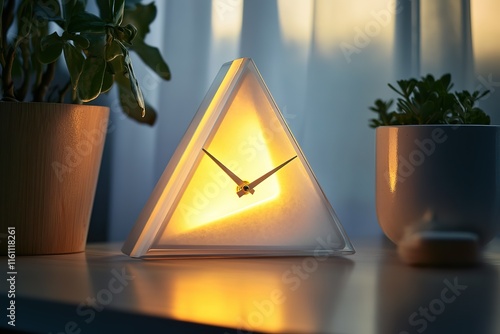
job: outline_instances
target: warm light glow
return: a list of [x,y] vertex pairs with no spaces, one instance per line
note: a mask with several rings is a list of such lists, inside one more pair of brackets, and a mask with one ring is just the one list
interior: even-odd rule
[[[125,253],[135,257],[182,256],[213,256],[229,254],[264,254],[269,250],[278,255],[289,253],[294,255],[338,252],[353,252],[330,206],[286,124],[253,62],[249,59],[241,58],[226,64],[220,70],[187,131],[160,179],[123,248]],[[326,238],[327,243],[318,250],[318,238]],[[249,189],[242,190],[241,185],[249,185]]]
[[[173,292],[169,297],[172,302],[172,317],[182,320],[192,321],[194,319],[198,322],[221,326],[232,326],[249,329],[257,327],[268,332],[274,332],[282,330],[285,325],[282,305],[271,304],[270,295],[273,290],[284,291],[280,276],[272,271],[267,273],[254,267],[255,271],[250,274],[255,278],[259,280],[259,285],[240,274],[232,272],[226,274],[234,276],[225,280],[220,280],[220,273],[212,271],[206,272],[198,272],[198,275],[184,275],[182,280],[178,279],[174,280],[172,286],[168,291]],[[237,291],[231,291],[227,286],[227,281],[234,282],[237,278],[240,283]],[[271,312],[261,315],[259,307],[273,308]],[[259,304],[264,300],[266,304],[263,306]]]
[[212,12],[211,19],[213,35],[216,41],[230,41],[238,38],[241,32],[243,17],[243,0],[214,0],[212,3]]
[[[213,130],[216,134],[202,147],[244,181],[251,182],[268,172],[285,161],[284,157],[291,158],[295,153],[289,144],[285,146],[282,140],[277,140],[278,132],[284,130],[274,114],[267,115],[275,118],[263,118],[262,113],[270,112],[269,101],[262,91],[254,89],[259,85],[253,76],[244,78],[226,111],[221,116]],[[286,173],[286,166],[257,186],[254,194],[247,194],[241,197],[236,194],[237,185],[210,157],[200,150],[198,162],[192,164],[194,170],[170,219],[164,234],[168,234],[168,238],[173,238],[177,235],[188,233],[193,230],[198,230],[208,224],[234,222],[248,221],[248,214],[244,217],[239,216],[252,208],[251,215],[256,217],[259,212],[258,206],[275,199],[279,198],[280,190],[279,178]],[[218,91],[210,107],[217,108],[214,101],[218,101]],[[257,101],[264,101],[265,105],[258,105]],[[286,184],[286,179],[281,179],[281,184]]]
[[385,45],[388,53],[390,52],[390,48],[393,38],[396,14],[394,1],[378,0],[368,1],[335,0],[337,1],[325,0],[316,0],[314,12],[314,32],[315,46],[319,54],[324,57],[331,57],[337,55],[343,56],[342,52],[342,48],[348,48],[349,52],[361,52],[366,47],[376,45]]
[[228,79],[222,82],[216,92],[213,100],[208,104],[206,113],[204,113],[199,121],[199,126],[194,129],[188,129],[188,132],[193,131],[192,138],[187,144],[186,149],[182,152],[176,151],[171,159],[180,161],[173,169],[171,176],[164,188],[156,187],[153,192],[152,196],[158,196],[158,200],[152,204],[151,213],[149,216],[142,217],[143,214],[147,213],[147,210],[143,210],[138,220],[145,219],[145,224],[142,232],[138,237],[134,251],[138,251],[139,247],[145,247],[156,235],[161,227],[164,217],[166,217],[170,208],[173,204],[173,194],[180,192],[181,183],[174,181],[183,180],[187,177],[188,170],[182,166],[194,165],[193,147],[202,135],[208,131],[208,123],[212,121],[222,95],[228,90],[231,82],[229,78],[233,78],[239,67],[236,65],[229,68],[226,76]]
[[398,179],[398,170],[399,166],[398,157],[398,150],[397,133],[393,131],[389,132],[388,162],[389,176],[388,174],[389,180],[389,187],[391,192],[395,192]]
[[500,2],[497,0],[477,0],[475,1],[471,1],[471,19],[474,59],[484,61],[488,61],[493,64],[498,62],[498,57],[500,53],[500,43],[497,42],[500,35],[500,26],[498,23],[498,13],[500,13]]
[[310,49],[309,47],[312,35],[314,2],[311,0],[278,0],[278,9],[280,28],[285,42],[292,44],[297,47],[297,51],[306,59]]
[[[179,209],[173,215],[170,221],[174,222],[169,230],[170,233],[183,233],[190,230],[249,209],[277,197],[280,190],[276,173],[255,188],[255,193],[238,197],[236,193],[237,184],[216,165],[206,154],[202,153],[201,159],[178,205]],[[264,135],[261,124],[255,112],[247,112],[245,118],[241,118],[239,113],[228,113],[219,128],[219,133],[206,148],[213,155],[243,180],[251,182],[280,164],[281,162],[273,162],[269,149],[263,142]],[[249,101],[235,101],[236,105],[234,108],[254,108]],[[246,157],[244,153],[249,153]],[[237,160],[238,156],[242,160]],[[235,215],[234,219],[239,219]]]
[[329,219],[330,212],[324,208],[310,176],[300,158],[295,159],[254,188],[254,194],[246,194],[240,197],[235,193],[237,185],[216,162],[205,153],[204,149],[242,180],[252,182],[293,157],[299,155],[278,116],[274,111],[275,105],[262,86],[257,72],[248,71],[236,81],[231,75],[222,81],[221,87],[228,88],[228,81],[235,85],[229,88],[232,92],[230,96],[217,92],[209,105],[207,113],[218,115],[216,119],[210,118],[212,126],[207,129],[210,133],[205,141],[196,144],[191,151],[186,150],[185,154],[196,157],[182,166],[186,182],[179,184],[178,197],[173,203],[171,213],[165,216],[165,226],[155,243],[160,249],[162,244],[171,247],[189,247],[199,245],[211,246],[216,245],[232,247],[246,245],[254,247],[271,243],[279,246],[284,240],[295,243],[295,248],[313,242],[319,235],[332,234]]

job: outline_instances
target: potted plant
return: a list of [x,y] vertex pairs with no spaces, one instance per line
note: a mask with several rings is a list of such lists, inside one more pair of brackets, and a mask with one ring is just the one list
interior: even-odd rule
[[[86,10],[87,0],[25,0],[18,2],[11,0],[0,0],[1,31],[0,36],[0,69],[2,98],[0,104],[0,214],[1,254],[16,250],[16,254],[49,254],[79,252],[84,250],[104,142],[108,126],[109,108],[93,105],[84,105],[110,90],[115,83],[118,88],[118,96],[123,112],[141,123],[154,124],[156,112],[146,104],[133,69],[129,52],[133,51],[162,78],[168,80],[171,72],[157,49],[146,44],[144,39],[156,14],[155,4],[143,5],[134,0],[130,4],[122,0],[96,0],[98,15]],[[6,234],[16,236],[7,241]]]
[[500,223],[500,126],[490,125],[490,117],[475,105],[479,100],[487,96],[488,92],[473,91],[451,92],[453,86],[450,73],[436,80],[431,74],[419,79],[399,80],[397,88],[389,84],[390,88],[398,94],[396,109],[391,109],[394,100],[384,101],[378,98],[370,109],[379,116],[371,120],[370,126],[376,128],[376,204],[378,221],[385,234],[398,245],[398,251],[403,261],[412,264],[468,264],[478,262],[481,247],[494,237]]

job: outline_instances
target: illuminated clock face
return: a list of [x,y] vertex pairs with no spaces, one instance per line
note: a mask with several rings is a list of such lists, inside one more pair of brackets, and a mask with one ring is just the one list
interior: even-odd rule
[[[186,187],[179,202],[178,208],[171,219],[173,223],[167,234],[181,234],[197,229],[210,228],[206,225],[221,225],[222,221],[233,220],[231,227],[242,223],[244,219],[252,219],[264,204],[274,200],[279,196],[282,190],[282,186],[290,176],[286,171],[292,164],[274,172],[264,179],[262,177],[279,166],[285,161],[291,162],[290,157],[297,157],[291,145],[278,145],[279,149],[274,153],[270,146],[275,141],[279,141],[270,129],[267,129],[267,140],[262,129],[262,122],[254,111],[244,112],[250,106],[242,106],[237,99],[231,105],[220,124],[215,136],[209,141],[199,154],[199,160],[189,183]],[[231,113],[232,108],[242,111]],[[278,206],[273,210],[279,210]]]
[[253,63],[247,59],[240,59],[233,62],[220,72],[186,134],[166,169],[138,221],[139,226],[126,243],[124,252],[141,256],[149,252],[160,255],[171,252],[192,254],[209,249],[244,250],[256,250],[275,249],[307,250],[311,253],[322,243],[317,238],[325,238],[330,248],[352,253],[352,248],[333,211],[318,184],[305,158],[293,137]]

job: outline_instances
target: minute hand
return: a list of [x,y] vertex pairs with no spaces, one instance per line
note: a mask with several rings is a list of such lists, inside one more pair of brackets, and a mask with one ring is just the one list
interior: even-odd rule
[[298,156],[295,156],[290,159],[286,161],[280,165],[263,175],[257,179],[253,181],[247,185],[251,190],[276,172],[297,157]]
[[245,182],[242,180],[224,165],[217,159],[211,154],[206,150],[204,148],[202,149],[221,169],[239,186],[240,186]]

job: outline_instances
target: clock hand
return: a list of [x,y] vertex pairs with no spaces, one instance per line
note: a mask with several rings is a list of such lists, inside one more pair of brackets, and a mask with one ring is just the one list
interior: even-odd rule
[[283,163],[257,179],[246,185],[246,187],[250,189],[249,191],[265,180],[294,159],[298,157],[296,156],[295,156],[290,159],[286,161]]
[[[246,187],[247,183],[249,182],[245,181],[242,180],[224,165],[217,159],[211,154],[206,150],[203,147],[202,150],[221,168],[238,186],[238,190],[241,186],[241,188]],[[248,191],[252,193],[253,194],[254,193],[254,189]]]

